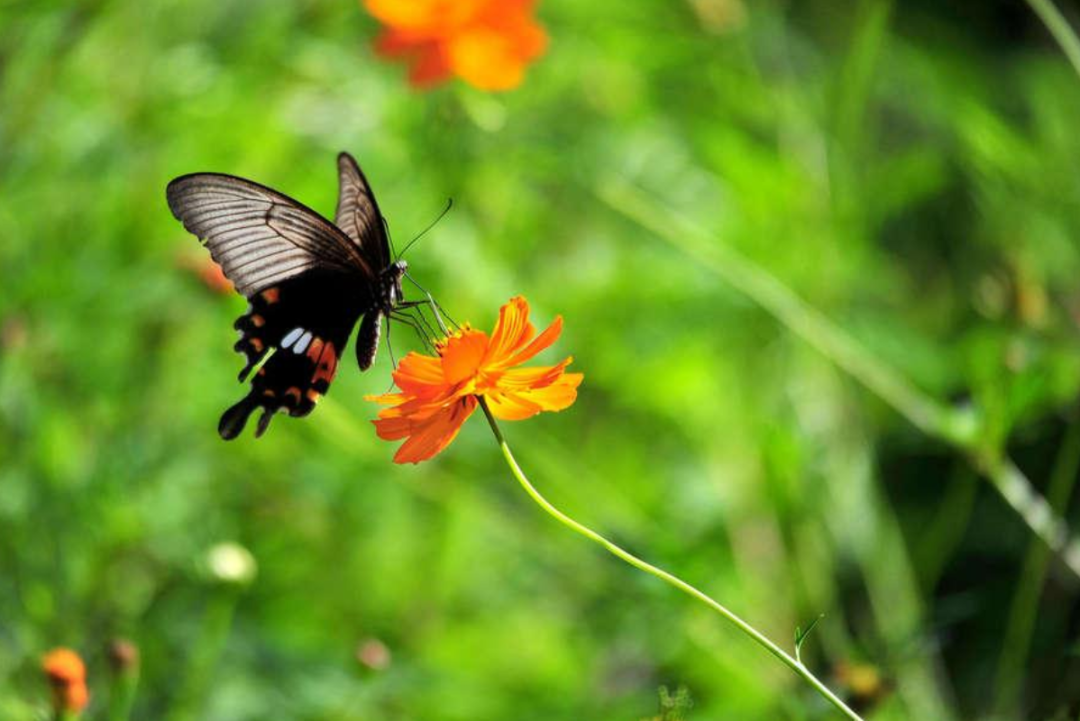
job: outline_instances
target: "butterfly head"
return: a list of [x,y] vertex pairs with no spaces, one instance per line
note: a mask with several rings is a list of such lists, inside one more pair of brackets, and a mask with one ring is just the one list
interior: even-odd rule
[[403,300],[402,279],[406,272],[408,267],[407,262],[403,260],[397,260],[390,265],[384,270],[383,275],[384,281],[382,285],[384,296],[382,299],[384,305],[384,309],[388,311],[392,309]]

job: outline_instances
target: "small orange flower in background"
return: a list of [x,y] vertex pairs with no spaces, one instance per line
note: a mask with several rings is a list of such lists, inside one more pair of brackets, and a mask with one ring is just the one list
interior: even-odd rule
[[185,253],[177,256],[177,265],[198,278],[204,286],[213,292],[220,295],[231,295],[234,291],[234,286],[225,275],[220,265],[206,255],[194,255]]
[[526,65],[544,52],[547,42],[547,35],[532,15],[535,0],[364,0],[367,10],[387,27],[376,43],[376,51],[386,57],[403,59],[411,64],[410,81],[415,87],[428,87],[456,76],[482,90],[509,90],[522,83]]
[[503,306],[492,336],[466,326],[437,345],[438,357],[411,352],[403,359],[392,375],[401,392],[367,397],[376,402],[391,406],[381,411],[375,423],[379,437],[389,441],[406,439],[393,458],[396,463],[415,463],[429,459],[444,449],[456,436],[464,422],[478,408],[478,397],[484,397],[494,417],[504,420],[521,420],[545,411],[561,411],[574,403],[583,374],[565,372],[573,357],[551,367],[515,368],[553,344],[562,332],[561,316],[539,335],[529,320],[529,304],[519,295]]
[[46,654],[42,661],[42,669],[48,678],[53,690],[54,706],[58,712],[80,713],[89,703],[89,693],[86,683],[86,671],[84,663],[77,653],[67,648],[57,648]]

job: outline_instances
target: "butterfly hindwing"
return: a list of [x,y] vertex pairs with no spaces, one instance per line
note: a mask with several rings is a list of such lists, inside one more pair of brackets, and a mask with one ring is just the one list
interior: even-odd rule
[[248,359],[240,380],[250,375],[251,390],[245,398],[224,413],[219,426],[219,433],[226,439],[234,438],[241,432],[250,414],[260,408],[264,409],[255,435],[262,435],[275,411],[283,410],[294,416],[304,416],[311,412],[321,396],[327,392],[352,329],[361,313],[371,311],[371,300],[358,295],[348,275],[322,271],[301,276],[263,290],[251,298],[251,307],[235,324],[241,335],[235,347]]

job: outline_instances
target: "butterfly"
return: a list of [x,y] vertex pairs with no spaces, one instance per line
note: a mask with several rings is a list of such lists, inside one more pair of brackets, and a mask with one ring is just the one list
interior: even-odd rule
[[198,173],[179,176],[167,184],[166,197],[173,215],[206,246],[236,290],[249,300],[249,308],[233,325],[241,333],[234,350],[244,354],[248,362],[238,377],[242,383],[250,374],[250,393],[223,413],[217,430],[226,441],[239,436],[253,411],[263,409],[254,435],[262,436],[276,411],[286,411],[292,416],[307,416],[329,387],[354,325],[363,316],[356,340],[356,358],[362,372],[372,366],[377,352],[382,317],[389,317],[403,301],[402,279],[408,269],[405,260],[392,260],[385,222],[369,185],[353,156],[343,152],[338,155],[339,198],[333,223],[291,197],[249,180],[220,173]]

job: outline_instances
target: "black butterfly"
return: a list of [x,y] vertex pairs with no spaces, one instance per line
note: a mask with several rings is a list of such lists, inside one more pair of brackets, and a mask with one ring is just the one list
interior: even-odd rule
[[371,366],[376,355],[382,316],[390,316],[402,301],[401,280],[408,267],[404,260],[392,261],[385,224],[373,194],[355,160],[347,152],[338,155],[339,195],[334,224],[288,196],[246,179],[218,173],[196,173],[175,178],[167,187],[167,201],[172,212],[192,234],[199,236],[234,287],[250,301],[249,310],[234,323],[242,335],[234,349],[245,354],[248,363],[238,377],[242,381],[272,350],[276,349],[251,378],[251,392],[222,415],[218,430],[224,440],[238,437],[254,409],[263,408],[255,436],[263,435],[275,411],[285,409],[292,417],[309,414],[334,377],[341,354],[358,317],[363,316],[356,342],[356,359],[362,372]]

